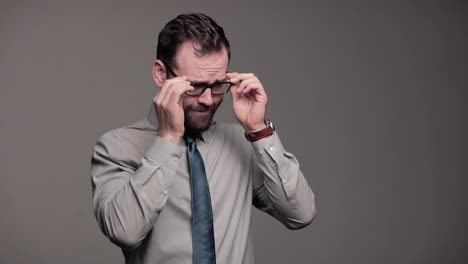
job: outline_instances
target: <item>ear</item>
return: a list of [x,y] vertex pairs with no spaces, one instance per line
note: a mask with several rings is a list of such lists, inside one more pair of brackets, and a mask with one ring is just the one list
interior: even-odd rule
[[152,74],[154,82],[158,87],[162,87],[163,84],[166,79],[166,75],[167,76],[165,67],[162,61],[160,60],[156,60],[153,64],[152,70]]

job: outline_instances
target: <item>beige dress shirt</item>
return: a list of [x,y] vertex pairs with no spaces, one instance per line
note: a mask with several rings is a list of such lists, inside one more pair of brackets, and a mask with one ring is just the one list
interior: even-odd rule
[[[92,160],[92,183],[94,212],[101,229],[108,238],[122,249],[127,264],[192,263],[191,214],[191,195],[185,143],[173,144],[158,136],[156,114],[152,106],[147,118],[132,125],[107,132],[96,143]],[[197,141],[197,146],[204,160],[209,184],[212,202],[217,263],[223,264],[254,263],[250,226],[252,205],[273,216],[290,229],[302,228],[310,223],[315,215],[314,195],[300,170],[297,158],[284,150],[277,133],[253,143],[246,141],[242,126],[235,124],[213,124]]]

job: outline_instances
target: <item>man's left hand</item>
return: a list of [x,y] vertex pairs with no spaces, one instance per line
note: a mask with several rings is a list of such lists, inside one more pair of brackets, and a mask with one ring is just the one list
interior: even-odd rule
[[267,101],[267,96],[263,87],[263,86],[257,77],[251,73],[240,73],[234,72],[226,74],[232,84],[230,92],[232,96],[233,111],[236,118],[247,131],[254,131],[259,130],[265,127],[265,116]]

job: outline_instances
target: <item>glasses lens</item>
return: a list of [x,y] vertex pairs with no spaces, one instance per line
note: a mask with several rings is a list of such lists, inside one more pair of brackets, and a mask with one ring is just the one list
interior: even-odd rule
[[191,91],[187,91],[186,94],[190,96],[198,96],[202,94],[204,92],[205,88],[204,86],[196,86],[192,85],[194,88],[195,89]]
[[231,85],[230,83],[217,83],[213,85],[212,84],[211,91],[212,89],[212,94],[217,95],[221,95],[227,93]]
[[211,93],[214,95],[222,95],[228,92],[231,86],[232,85],[228,82],[224,83],[216,83],[210,86],[206,87],[206,85],[199,85],[201,86],[196,85],[192,85],[195,89],[191,91],[186,91],[186,95],[193,96],[199,96],[204,93],[205,89],[207,88],[211,88]]

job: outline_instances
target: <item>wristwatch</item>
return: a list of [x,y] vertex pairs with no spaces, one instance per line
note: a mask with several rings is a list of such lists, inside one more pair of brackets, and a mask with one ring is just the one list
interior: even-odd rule
[[252,132],[245,132],[245,136],[248,141],[253,142],[269,136],[273,134],[275,130],[273,123],[270,120],[266,119],[265,122],[266,127],[258,131]]

